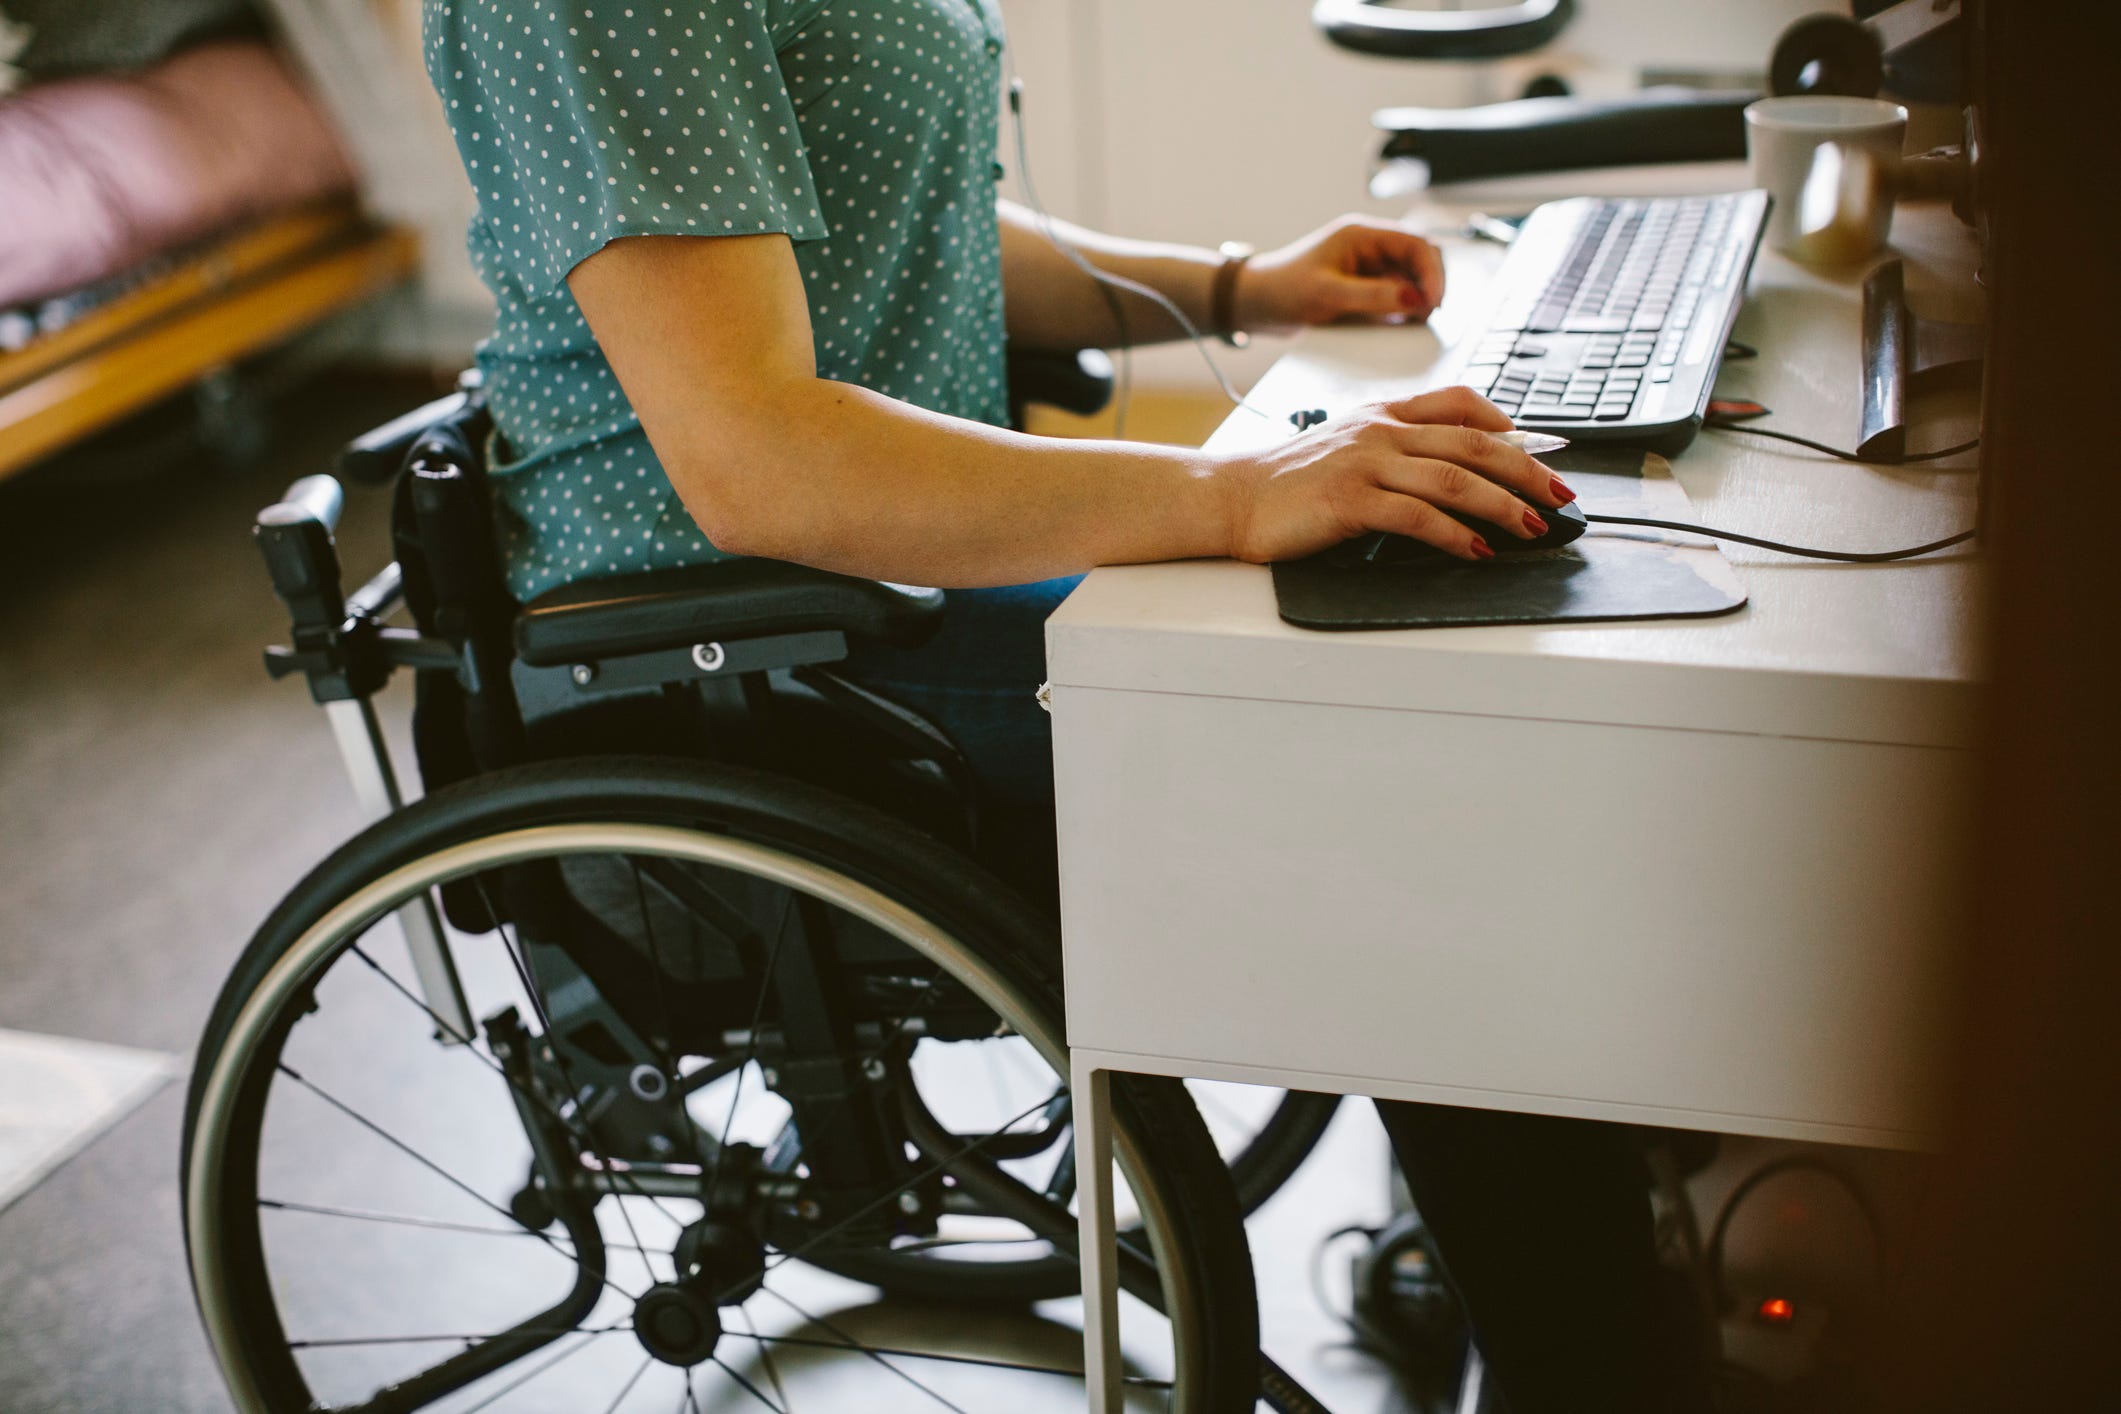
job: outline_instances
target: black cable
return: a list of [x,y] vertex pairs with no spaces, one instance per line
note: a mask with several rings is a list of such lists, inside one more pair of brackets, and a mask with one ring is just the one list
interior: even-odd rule
[[1857,563],[1878,563],[1920,557],[1973,539],[1976,532],[1970,529],[1927,544],[1898,550],[1874,552],[1845,552],[1795,546],[1745,534],[1698,525],[1658,519],[1586,513],[1587,522],[1652,527],[1734,541],[1806,558]]
[[1897,465],[1934,461],[1973,450],[1981,444],[1979,438],[1939,450],[1905,454],[1897,459],[1868,458],[1803,436],[1778,429],[1748,425],[1743,423],[1717,420],[1704,422],[1704,426],[1711,430],[1747,434],[1795,444],[1843,461],[1864,464]]

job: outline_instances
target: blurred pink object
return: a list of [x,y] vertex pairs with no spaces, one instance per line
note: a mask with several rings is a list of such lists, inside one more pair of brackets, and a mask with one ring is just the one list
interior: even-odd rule
[[0,307],[48,297],[104,279],[153,255],[251,218],[353,188],[354,171],[324,115],[275,50],[258,41],[228,41],[200,45],[136,73],[65,78],[31,86],[0,101]]

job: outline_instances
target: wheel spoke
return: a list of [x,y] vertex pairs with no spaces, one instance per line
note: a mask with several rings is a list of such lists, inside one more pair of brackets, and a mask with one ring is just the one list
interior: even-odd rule
[[[270,1048],[259,1059],[494,1215],[482,1222],[475,1214],[426,1216],[423,1209],[460,1206],[435,1194],[422,1198],[419,1182],[401,1183],[411,1196],[394,1198],[390,1183],[391,1160],[375,1166],[381,1170],[369,1195],[345,1194],[356,1203],[381,1199],[376,1208],[259,1197],[254,1177],[247,1183],[257,1209],[413,1230],[416,1245],[421,1232],[434,1234],[429,1248],[447,1252],[450,1235],[534,1238],[575,1265],[580,1274],[576,1295],[583,1304],[556,1306],[547,1316],[496,1334],[328,1334],[292,1341],[275,1328],[289,1353],[405,1348],[405,1360],[440,1364],[418,1377],[430,1398],[461,1390],[443,1401],[461,1414],[515,1406],[508,1402],[514,1393],[599,1342],[599,1337],[632,1329],[631,1310],[592,1312],[599,1284],[629,1301],[629,1307],[640,1299],[606,1274],[609,1248],[626,1247],[642,1261],[649,1282],[673,1258],[661,1228],[630,1200],[644,1200],[677,1228],[686,1224],[673,1209],[679,1199],[695,1209],[710,1190],[722,1167],[744,1168],[751,1148],[740,1144],[735,1160],[730,1156],[736,1121],[746,1099],[756,1113],[764,1087],[745,1073],[758,1065],[777,1066],[778,1021],[769,1029],[766,1012],[777,1005],[775,974],[780,957],[789,956],[789,932],[816,924],[809,912],[813,899],[821,906],[850,908],[835,888],[760,878],[760,888],[726,886],[707,866],[723,867],[716,855],[703,856],[699,874],[687,873],[681,882],[712,889],[713,898],[670,896],[670,881],[658,874],[655,840],[608,836],[556,844],[550,861],[541,855],[525,864],[495,863],[433,870],[461,889],[468,880],[485,902],[515,981],[489,959],[477,976],[498,985],[495,1005],[506,1005],[517,986],[542,1030],[542,1045],[520,1055],[511,1046],[540,1040],[523,1036],[511,1014],[496,1016],[492,1031],[475,1014],[467,1036],[457,1034],[419,992],[417,983],[392,948],[365,935],[372,929],[340,937],[337,942],[423,1018],[416,1035],[461,1042],[475,1062],[493,1070],[516,1100],[526,1122],[537,1160],[530,1167],[538,1189],[554,1183],[558,1190],[526,1207],[506,1199],[511,1179],[504,1152],[466,1150],[457,1132],[420,1124],[416,1112],[402,1112],[395,1098],[379,1102],[358,1085],[349,1086],[360,1099],[350,1103],[332,1092],[345,1083],[312,1061],[308,1066],[319,1078],[312,1079],[273,1055]],[[932,1132],[917,1154],[910,1144],[894,1155],[875,1186],[857,1190],[840,1204],[828,1201],[827,1214],[785,1231],[770,1231],[776,1242],[762,1265],[765,1272],[816,1251],[831,1270],[842,1255],[855,1271],[854,1255],[908,1258],[903,1267],[949,1267],[948,1248],[994,1248],[995,1260],[1007,1268],[1065,1257],[1073,1250],[1071,1234],[1064,1240],[1035,1230],[1028,1237],[1018,1208],[986,1188],[943,1177],[948,1199],[943,1233],[911,1233],[899,1246],[880,1235],[896,1230],[896,1221],[880,1221],[875,1214],[916,1190],[931,1194],[937,1175],[963,1169],[983,1177],[1009,1159],[1011,1168],[1047,1167],[1034,1156],[1056,1140],[1065,1149],[1068,1131],[1066,1087],[1059,1088],[1036,1066],[1037,1054],[1013,1039],[1003,1044],[1006,1056],[994,1054],[991,1041],[974,1064],[987,1072],[983,1083],[975,1070],[930,1072],[933,1054],[943,1043],[922,1051],[924,1074],[946,1086],[939,1099],[955,1093],[970,1101],[967,1134]],[[978,1049],[991,1027],[994,1038],[1017,1035],[1006,1022],[1016,1020],[1036,1044],[1044,1044],[1037,996],[1021,1003],[1011,994],[992,1003],[1003,1025],[952,970],[954,954],[939,953],[916,936],[903,939],[911,951],[903,960],[877,968],[866,952],[864,973],[848,975],[847,991],[860,1017],[854,1036],[836,1030],[832,1050],[843,1065],[868,1064],[885,1057],[890,1071],[884,1085],[903,1085],[909,1094],[919,1093],[907,1060],[916,1038],[932,1034],[968,1040]],[[803,1362],[790,1351],[808,1349],[856,1356],[882,1367],[924,1398],[924,1404],[955,1414],[966,1412],[939,1386],[966,1378],[920,1368],[920,1361],[968,1366],[1031,1376],[1034,1392],[1040,1379],[1083,1379],[1081,1370],[1008,1358],[873,1345],[801,1304],[804,1288],[798,1282],[792,1299],[769,1277],[758,1289],[813,1328],[800,1334],[773,1335],[748,1305],[731,1308],[741,1319],[727,1322],[726,1335],[752,1344],[752,1352],[728,1345],[701,1354],[752,1401],[770,1414],[793,1414],[790,1386]],[[597,938],[624,937],[624,880],[609,869],[616,863],[631,872],[641,935],[634,956],[643,951],[653,970],[656,999],[639,998],[631,990],[636,973],[628,969],[623,1012],[607,1010],[612,1001],[596,1002],[585,1012],[575,1005],[575,990],[603,989],[577,965],[586,956],[575,945],[576,924],[593,929]],[[741,981],[736,997],[729,997],[718,950],[704,971],[699,947],[721,948],[714,918],[696,909],[717,904],[742,912],[741,956],[765,961],[744,1037],[696,1036],[685,1001],[693,992],[673,992],[673,975],[702,990],[714,981],[713,1027],[733,1026],[742,1018]],[[568,1399],[569,1408],[623,1414],[644,1400],[658,1402],[667,1397],[664,1375],[649,1379],[652,1355],[627,1372],[625,1348],[605,1343],[594,1368],[579,1361],[574,1375],[548,1381],[549,1393],[593,1379],[592,1388],[616,1388],[609,1405]],[[637,1059],[661,1066],[666,1082],[679,1087],[674,1121],[663,1110],[607,1109],[615,1085],[623,1098],[625,1067]],[[399,1317],[387,1323],[418,1327],[430,1323],[446,1331],[480,1326],[496,1314],[471,1305],[468,1320],[447,1314],[455,1286],[437,1288],[438,1300],[397,1306]],[[645,1164],[646,1150],[630,1138],[645,1120],[655,1133],[667,1130],[699,1168]],[[826,1106],[823,1113],[804,1111],[818,1121],[818,1132],[782,1135],[783,1146],[818,1163],[818,1138],[849,1127],[847,1106]],[[705,1365],[684,1369],[679,1414],[732,1404],[725,1392],[703,1385]],[[736,1074],[718,1136],[706,1101],[692,1123],[686,1099],[730,1074]],[[1068,1217],[1066,1195],[1054,1202],[1049,1187],[1060,1187],[1061,1167],[1054,1172],[1046,1195],[1039,1193],[1037,1177],[1024,1188],[1027,1197],[1042,1200],[1033,1221],[1047,1227]],[[268,1220],[274,1267],[287,1251],[297,1251],[306,1230],[288,1219]],[[619,1197],[620,1218],[630,1242],[607,1243],[600,1231],[617,1227],[596,1210],[604,1196]],[[470,1073],[443,1063],[437,1076],[477,1100],[484,1088]],[[601,854],[593,888],[578,888],[575,853]],[[413,1033],[396,1004],[374,1001],[391,1033]],[[548,1215],[547,1201],[558,1201],[569,1232],[548,1221],[545,1231],[527,1226]],[[1169,1391],[1171,1382],[1124,1376],[1128,1386]],[[302,1364],[344,1374],[329,1358],[304,1356]],[[616,1054],[585,1028],[599,1022],[605,1036],[617,1036]],[[979,1105],[992,1101],[999,1124],[977,1122]],[[476,1254],[505,1258],[505,1251],[472,1248],[471,1274],[480,1276]],[[999,1118],[1018,1099],[1036,1102],[1005,1120]],[[859,1366],[836,1362],[838,1372],[859,1381]],[[324,1031],[346,1022],[332,1007]],[[529,1336],[528,1350],[498,1338]],[[635,1035],[642,1023],[661,1026],[660,1033]],[[399,1038],[418,1060],[419,1049],[409,1035]],[[508,896],[512,915],[495,906],[497,896]],[[729,864],[740,881],[751,879],[740,864]],[[660,1238],[652,1249],[643,1241],[643,1229]],[[913,1260],[922,1254],[937,1254],[934,1264]],[[827,1303],[820,1303],[834,1317],[850,1319]],[[657,1140],[653,1152],[667,1158],[667,1147]],[[465,946],[461,933],[448,935],[459,949]],[[328,1235],[331,1229],[306,1229],[309,1236]],[[678,937],[668,948],[662,940],[674,930]],[[781,1359],[791,1360],[790,1372],[778,1369]],[[747,1116],[746,1140],[757,1124]],[[489,1174],[488,1159],[504,1160]],[[542,1264],[528,1263],[533,1280]],[[959,1344],[949,1333],[938,1344]],[[494,1381],[484,1392],[474,1380]],[[976,1234],[991,1229],[998,1235],[984,1239]],[[465,1164],[464,1178],[449,1166]],[[855,1035],[875,1038],[863,1047]],[[633,957],[623,958],[629,969],[637,967]],[[480,1188],[499,1187],[490,1198]],[[541,1397],[532,1394],[526,1403],[536,1405]],[[852,1325],[864,1331],[868,1327],[854,1319]]]
[[[656,1050],[667,1087],[675,1087],[679,1079],[676,1060],[671,1048],[675,1043],[675,1021],[666,984],[672,980],[664,963],[660,943],[654,928],[640,864],[629,856],[624,856],[625,861],[633,876],[637,904],[656,975],[653,991],[657,999],[663,1027],[662,1045]],[[701,1161],[697,1145],[697,1138],[688,1120],[685,1126],[685,1138],[696,1162]]]
[[[579,1128],[533,1090],[526,1090],[524,1095],[533,1105],[586,1145],[598,1160],[601,1172],[616,1182],[624,1183],[635,1195],[645,1198],[667,1219],[682,1228],[685,1223],[622,1170],[609,1163],[596,1149],[585,1119]],[[350,950],[400,995],[448,1032],[448,1026],[437,1013],[356,944]],[[506,1072],[494,1058],[468,1042],[462,1049],[484,1065],[513,1088]],[[634,1251],[640,1254],[652,1285],[659,1279],[647,1259],[649,1250],[639,1242],[638,1233],[633,1233],[634,1241],[629,1244],[606,1242],[604,1246]],[[545,1017],[544,1006],[524,967],[519,965],[516,970],[530,994],[529,999],[541,1018]],[[481,877],[475,877],[474,883],[489,914],[498,919],[492,898]],[[556,1048],[553,1054],[571,1088],[575,1084]],[[513,961],[517,956],[515,945],[510,944],[502,924],[503,939]],[[621,1215],[625,1216],[624,1204],[620,1202]],[[627,1223],[630,1233],[633,1225],[628,1217]]]
[[1006,1044],[982,1046],[997,1116],[1007,1113],[1011,1104],[1003,1075],[1004,1058],[1002,1053],[1009,1049]]
[[[1082,1380],[1085,1372],[1078,1369],[1031,1364],[958,1354],[883,1346],[868,1346],[857,1343],[850,1344],[796,1336],[755,1336],[767,1344],[792,1346],[986,1367]],[[1139,1387],[1168,1390],[1173,1388],[1173,1382],[1139,1375],[1125,1375],[1124,1382]]]
[[[913,1010],[911,1006],[899,1016],[874,1048],[853,1058],[852,1064],[857,1070],[866,1065],[868,1061],[882,1057],[895,1046],[913,1020]],[[807,1136],[798,1131],[798,1155],[806,1148],[822,1143],[823,1138],[833,1133],[841,1116],[847,1112],[847,1107],[840,1107],[832,1113],[814,1136]],[[931,992],[939,985],[945,969],[939,964],[920,986],[922,993]]]
[[792,1411],[792,1404],[782,1381],[772,1349],[760,1336],[757,1326],[746,1305],[731,1308],[742,1318],[746,1331],[758,1347],[761,1363],[784,1411]]
[[915,1254],[958,1247],[985,1247],[1023,1245],[1050,1242],[1046,1237],[1034,1235],[1022,1237],[984,1238],[946,1238],[940,1237],[921,1240],[888,1249],[892,1255]]
[[585,1338],[547,1359],[485,1396],[477,1403],[462,1410],[459,1414],[477,1414],[532,1380],[595,1343],[595,1338],[623,1327],[614,1327],[585,1333]]
[[[283,1060],[276,1062],[276,1068],[322,1100],[499,1216],[514,1222],[513,1215],[429,1158],[367,1117],[306,1078]],[[562,1248],[547,1234],[533,1231],[533,1235],[585,1270],[589,1270],[578,1254]],[[607,1274],[595,1273],[603,1284],[629,1300],[637,1301],[638,1297],[621,1286]]]
[[[540,991],[531,972],[519,938],[513,937],[494,902],[483,873],[472,874],[473,883],[490,916],[497,920],[497,931],[537,1014],[545,1038],[550,1043],[552,1059],[568,1085],[570,1094],[578,1095],[581,1089],[569,1066]],[[563,1118],[562,1122],[584,1145],[598,1162],[600,1172],[626,1184],[635,1195],[643,1198],[673,1225],[684,1229],[685,1222],[609,1160],[596,1143],[594,1124],[583,1114],[579,1127]],[[619,1207],[630,1233],[633,1226],[621,1200]],[[658,1280],[652,1267],[648,1267],[651,1284]]]
[[768,1286],[761,1286],[761,1291],[787,1306],[808,1323],[826,1330],[847,1343],[845,1348],[859,1352],[956,1414],[967,1414],[964,1410],[923,1382],[863,1345],[846,1331],[831,1322],[808,1311],[784,1294]]
[[[516,1238],[538,1238],[550,1244],[571,1241],[568,1237],[554,1238],[518,1225],[506,1228],[491,1227],[416,1216],[314,1204],[289,1200],[260,1198],[257,1202],[264,1209],[471,1234]],[[631,1250],[627,1245],[606,1241],[604,1247]]]
[[[785,1410],[764,1395],[753,1383],[734,1367],[717,1355],[711,1355],[710,1359],[737,1384],[775,1414],[786,1414]],[[688,1392],[690,1388],[690,1382],[688,1377]]]
[[400,995],[428,1017],[443,1034],[453,1037],[471,1054],[498,1071],[500,1067],[489,1057],[477,1049],[475,1037],[463,1036],[422,998],[416,995],[401,981],[390,973],[359,944],[351,944],[349,950]]
[[950,1163],[976,1151],[1007,1133],[1012,1127],[1042,1110],[1048,1102],[1040,1101],[1017,1115],[994,1132],[934,1161],[897,1187],[885,1192],[832,1225],[813,1235],[797,1247],[783,1252],[766,1266],[767,1273],[789,1261],[798,1259],[853,1223],[895,1200],[898,1194],[941,1171]]
[[711,1192],[719,1176],[720,1165],[728,1147],[749,1067],[756,1056],[760,1026],[773,982],[774,970],[794,908],[795,891],[790,887],[784,891],[780,913],[776,921],[762,969],[758,994],[755,999],[743,1057],[734,1069],[735,1079],[729,1106],[713,1157],[706,1187]]
[[654,1363],[654,1356],[644,1358],[633,1374],[620,1389],[617,1395],[603,1414],[614,1414],[624,1402],[627,1396],[646,1373],[650,1365]]
[[[432,1343],[454,1343],[473,1346],[511,1332],[504,1331],[475,1334],[429,1334],[363,1337],[336,1337],[289,1340],[286,1347],[291,1350],[385,1346]],[[595,1328],[573,1326],[542,1330],[534,1328],[512,1332],[518,1334],[540,1334],[558,1337],[574,1333],[593,1336],[632,1329],[629,1321]]]

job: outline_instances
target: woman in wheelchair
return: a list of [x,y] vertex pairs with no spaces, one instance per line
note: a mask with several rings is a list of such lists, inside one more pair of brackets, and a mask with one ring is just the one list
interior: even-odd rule
[[[243,1410],[727,1407],[1080,1409],[1064,1326],[1047,1360],[983,1359],[976,1314],[940,1318],[927,1352],[877,1348],[854,1319],[819,1316],[848,1277],[902,1295],[1021,1307],[1077,1286],[1040,628],[1078,573],[1096,565],[1218,555],[1268,562],[1375,529],[1407,533],[1471,561],[1492,552],[1444,508],[1537,533],[1569,488],[1491,433],[1510,423],[1465,389],[1357,409],[1306,435],[1240,454],[1030,437],[1009,428],[1011,363],[1180,333],[1164,301],[1216,331],[1425,317],[1443,294],[1438,253],[1398,226],[1349,218],[1256,259],[1110,238],[1033,216],[993,192],[1004,47],[994,0],[427,0],[425,54],[479,202],[469,246],[500,311],[472,392],[373,433],[342,464],[395,482],[397,564],[347,598],[328,537],[336,499],[306,492],[260,517],[259,535],[296,630],[273,670],[306,674],[380,819],[307,877],[265,923],[232,974],[203,1041],[186,1113],[185,1212],[195,1286],[215,1353]],[[1410,1178],[1513,1410],[1683,1408],[1653,1349],[1648,1201],[1624,1140],[1596,1126],[1381,1105]],[[1263,1356],[1242,1218],[1301,1161],[1333,1106],[1297,1095],[1213,1135],[1181,1085],[1144,1078],[1115,1083],[1131,1401],[1188,1412],[1317,1407]],[[368,699],[396,665],[416,668],[422,800],[401,809]],[[362,1225],[360,1262],[316,1260],[320,1224]],[[416,627],[381,625],[401,597]]]

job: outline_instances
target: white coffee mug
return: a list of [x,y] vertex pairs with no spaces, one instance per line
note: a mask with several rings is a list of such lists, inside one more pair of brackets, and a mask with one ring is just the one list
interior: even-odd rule
[[1903,106],[1884,100],[1818,95],[1763,98],[1744,109],[1750,179],[1774,198],[1764,238],[1771,247],[1807,259],[1833,264],[1860,259],[1884,246],[1889,229],[1908,116]]

